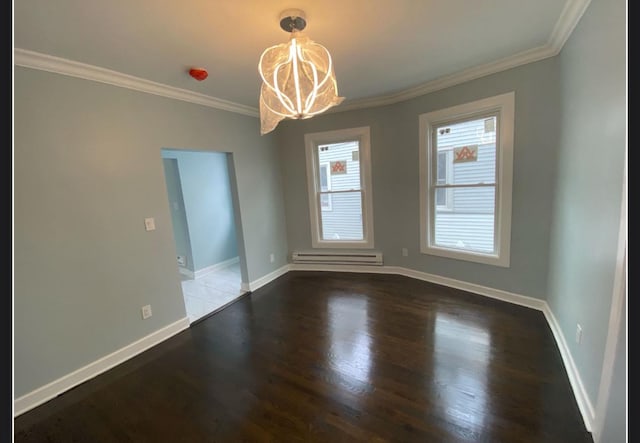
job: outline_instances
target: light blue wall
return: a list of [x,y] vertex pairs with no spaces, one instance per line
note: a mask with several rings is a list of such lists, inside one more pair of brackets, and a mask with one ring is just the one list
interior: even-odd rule
[[[305,157],[304,133],[308,133],[364,126],[370,126],[372,167],[374,224],[375,228],[374,248],[383,252],[385,264],[413,269],[542,299],[546,298],[551,216],[559,121],[559,67],[557,58],[551,58],[468,82],[394,105],[346,112],[327,113],[307,120],[283,121],[276,132],[279,139],[285,197],[289,252],[312,249],[310,230]],[[504,93],[515,90],[515,131],[511,252],[511,268],[503,268],[427,255],[419,253],[420,224],[419,201],[419,153],[418,120],[420,114]],[[409,248],[409,257],[403,257],[401,253],[403,247]]]
[[[14,72],[14,388],[16,399],[186,317],[179,276],[176,270],[176,252],[160,149],[166,146],[233,153],[241,234],[241,269],[244,282],[251,282],[285,265],[287,248],[278,152],[273,135],[260,136],[259,119],[92,81],[16,66]],[[154,316],[142,321],[140,308],[151,303]],[[144,218],[155,217],[156,231],[145,231]],[[268,258],[272,252],[275,258],[272,264]]]
[[192,265],[189,269],[198,271],[238,256],[235,223],[226,154],[217,152],[178,151],[171,149],[162,149],[162,157],[176,159],[180,174],[181,186],[192,254]]
[[177,159],[173,158],[163,158],[166,185],[172,224],[177,255],[185,257],[185,264],[181,266],[189,270],[194,271],[193,266],[193,260],[187,222],[185,207],[182,193],[182,189]]
[[[552,245],[549,262],[550,269],[548,302],[559,323],[592,404],[596,404],[609,321],[620,218],[626,127],[626,97],[625,0],[593,0],[560,54],[561,90],[561,125],[556,185],[554,191],[554,216],[552,220]],[[577,322],[581,324],[583,331],[582,343],[578,345],[574,339]]]

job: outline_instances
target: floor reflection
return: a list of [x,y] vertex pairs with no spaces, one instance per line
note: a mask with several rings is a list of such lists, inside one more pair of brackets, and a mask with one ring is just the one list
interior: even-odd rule
[[490,362],[491,337],[487,328],[453,314],[438,312],[435,321],[433,368],[434,381],[437,385],[440,403],[436,406],[451,424],[473,433],[482,433],[486,417],[490,414],[488,392],[488,366]]
[[368,383],[372,362],[372,354],[371,350],[372,342],[369,331],[368,314],[368,302],[365,298],[349,297],[331,297],[328,303],[328,318],[330,334],[329,355],[329,364],[335,372],[348,379]]

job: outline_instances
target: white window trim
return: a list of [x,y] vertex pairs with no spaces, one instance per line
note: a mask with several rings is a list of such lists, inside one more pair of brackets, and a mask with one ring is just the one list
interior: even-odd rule
[[[305,134],[306,159],[312,247],[317,248],[350,248],[361,249],[374,247],[372,191],[370,145],[370,132],[369,127],[359,127],[346,129]],[[338,240],[322,240],[318,193],[319,180],[317,176],[318,162],[317,146],[323,144],[330,144],[350,141],[359,140],[359,152],[362,205],[363,240],[359,241],[349,240],[342,241]]]
[[[492,265],[503,267],[510,267],[511,210],[512,192],[515,92],[509,92],[504,94],[420,115],[419,120],[420,164],[420,253]],[[496,111],[500,112],[498,145],[496,147],[496,175],[497,181],[495,189],[496,201],[496,215],[494,229],[496,248],[496,254],[488,254],[450,249],[433,245],[435,240],[431,222],[435,215],[431,209],[435,193],[431,191],[432,173],[433,140],[431,136],[434,127],[444,122],[484,114]]]

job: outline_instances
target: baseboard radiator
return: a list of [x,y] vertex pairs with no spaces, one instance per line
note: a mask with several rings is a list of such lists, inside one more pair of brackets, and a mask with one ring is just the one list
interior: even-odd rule
[[292,253],[292,262],[298,264],[331,264],[354,265],[366,265],[383,266],[383,256],[381,252],[333,252],[311,251],[297,251]]

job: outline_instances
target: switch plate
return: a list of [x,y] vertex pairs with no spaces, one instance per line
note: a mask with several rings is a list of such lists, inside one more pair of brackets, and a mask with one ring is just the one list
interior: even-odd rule
[[275,262],[274,261],[274,255],[275,254],[271,253],[269,258],[271,263]]
[[407,257],[408,255],[408,249],[406,248],[402,248],[402,256]]
[[147,231],[151,231],[155,230],[155,223],[154,218],[145,218],[144,223],[145,221],[145,230]]

